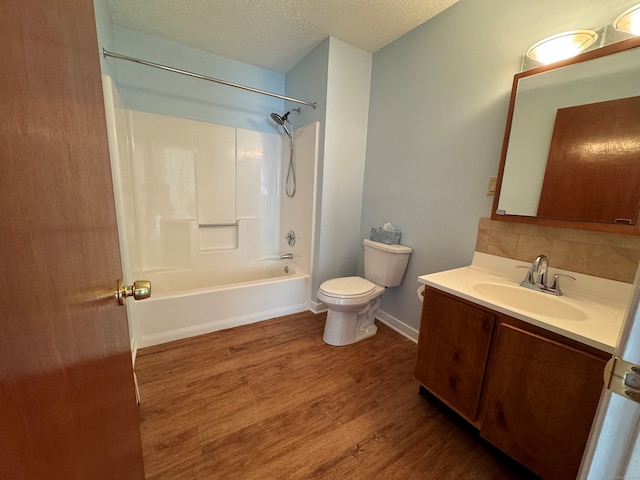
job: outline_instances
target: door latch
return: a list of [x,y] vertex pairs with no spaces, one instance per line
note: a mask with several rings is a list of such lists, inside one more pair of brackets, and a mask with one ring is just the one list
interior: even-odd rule
[[640,366],[631,363],[616,357],[612,357],[606,364],[604,372],[604,383],[606,388],[634,401],[640,404]]
[[120,306],[125,304],[124,300],[128,297],[132,297],[136,300],[140,300],[148,298],[151,296],[151,285],[149,281],[142,280],[136,281],[131,285],[124,285],[122,280],[118,280],[115,295],[117,301]]

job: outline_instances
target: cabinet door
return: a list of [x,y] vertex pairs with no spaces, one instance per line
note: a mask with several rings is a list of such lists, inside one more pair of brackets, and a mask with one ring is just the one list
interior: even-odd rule
[[583,352],[506,324],[500,324],[497,342],[493,350],[491,363],[487,375],[488,383],[483,402],[480,431],[481,436],[545,479],[564,479],[575,478],[597,406],[603,383],[602,377],[605,361]]
[[417,361],[415,376],[423,385],[428,390],[468,420],[474,424],[477,417],[478,406],[495,318],[495,316],[427,288],[425,295],[420,330]]

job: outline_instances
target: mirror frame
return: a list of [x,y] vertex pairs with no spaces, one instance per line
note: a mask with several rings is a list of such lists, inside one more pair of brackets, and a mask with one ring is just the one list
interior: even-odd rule
[[519,73],[514,76],[506,124],[496,186],[490,219],[497,221],[503,221],[555,227],[588,230],[593,231],[640,236],[640,221],[635,225],[608,224],[574,220],[563,220],[511,214],[500,215],[496,214],[502,183],[514,111],[518,83],[520,79],[537,74],[602,57],[612,54],[640,47],[640,37],[635,37],[586,52],[566,60],[538,67]]

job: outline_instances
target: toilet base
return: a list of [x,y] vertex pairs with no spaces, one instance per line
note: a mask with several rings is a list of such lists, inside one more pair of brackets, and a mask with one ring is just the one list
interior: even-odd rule
[[374,322],[375,320],[375,313],[379,307],[381,302],[380,298],[378,297],[365,306],[361,311],[338,311],[330,308],[327,315],[323,337],[323,341],[328,344],[334,346],[343,346],[352,344],[377,334],[377,327]]

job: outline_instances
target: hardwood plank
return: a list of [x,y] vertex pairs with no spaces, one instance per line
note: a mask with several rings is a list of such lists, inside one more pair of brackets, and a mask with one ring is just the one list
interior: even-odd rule
[[145,467],[149,479],[254,479],[276,478],[299,479],[343,478],[356,479],[386,478],[421,479],[472,478],[477,479],[522,478],[522,471],[496,453],[475,435],[463,429],[437,406],[418,396],[418,383],[413,376],[417,346],[381,323],[376,336],[346,347],[328,346],[322,340],[325,316],[306,312],[141,350],[136,365],[142,401],[140,411]]

